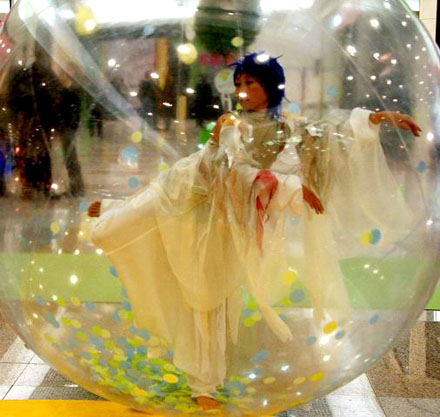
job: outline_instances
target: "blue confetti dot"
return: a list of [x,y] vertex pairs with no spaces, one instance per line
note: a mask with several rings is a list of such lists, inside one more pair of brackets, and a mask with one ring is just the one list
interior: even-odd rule
[[37,303],[41,306],[45,306],[46,305],[46,301],[40,296],[39,295],[36,299]]
[[83,213],[87,212],[89,205],[89,203],[85,202],[81,202],[79,205],[79,211]]
[[90,336],[90,340],[95,347],[99,350],[103,350],[104,349],[104,345],[103,340],[95,336],[92,336],[91,338]]
[[51,313],[45,313],[44,315],[44,319],[51,324],[52,324],[52,326],[56,328],[60,328],[60,324],[59,323]]
[[306,344],[308,345],[312,345],[316,343],[317,341],[317,337],[313,336],[306,338]]
[[134,349],[131,347],[126,347],[125,352],[125,354],[129,360],[132,360],[134,356]]
[[279,315],[280,319],[286,322],[287,321],[287,317],[286,315],[282,313],[282,314]]
[[138,329],[136,328],[137,327],[131,326],[129,330],[131,334],[138,334]]
[[115,310],[112,316],[113,321],[117,322],[121,322],[121,318],[119,316],[119,310]]
[[150,335],[148,331],[144,330],[139,332],[139,336],[145,340],[146,341],[148,341],[150,339]]
[[300,104],[296,102],[293,102],[289,104],[288,107],[289,112],[294,113],[292,114],[297,113],[301,110],[301,106]]
[[90,353],[86,352],[82,354],[82,357],[87,360],[93,359],[92,358],[92,357]]
[[131,177],[128,182],[128,183],[131,188],[135,188],[139,187],[140,182],[138,178],[134,177]]
[[375,325],[378,321],[379,320],[379,316],[380,315],[376,314],[374,315],[370,318],[369,322],[371,325]]
[[114,266],[111,266],[109,269],[110,274],[114,276],[114,277],[118,277],[118,274]]
[[122,287],[121,290],[121,294],[124,298],[128,298],[128,295],[124,287]]
[[126,146],[121,152],[121,158],[124,163],[137,163],[139,159],[139,150],[134,146]]
[[373,229],[371,232],[371,244],[376,245],[381,239],[381,233],[379,229]]
[[300,290],[296,290],[289,296],[290,300],[294,303],[298,303],[304,300],[305,296],[305,295],[304,291],[299,289]]
[[88,303],[85,303],[86,308],[90,311],[94,311],[96,307],[94,303],[86,302]]
[[127,369],[126,370],[131,368],[131,363],[127,361],[123,361],[122,363],[121,361],[121,366],[123,369]]
[[345,331],[340,331],[336,333],[335,338],[339,340],[340,339],[342,339],[345,335]]
[[123,309],[127,311],[131,311],[131,306],[130,302],[127,301],[123,303]]
[[126,346],[128,345],[127,339],[123,337],[119,337],[117,340],[117,344],[118,344],[125,347]]
[[145,361],[141,361],[137,363],[137,367],[140,369],[145,369],[143,368],[147,367],[148,363]]
[[144,346],[140,346],[138,349],[138,353],[141,355],[146,355],[148,351],[146,347]]
[[167,357],[171,360],[172,360],[174,355],[173,350],[168,350],[166,354]]
[[251,362],[255,365],[260,363],[266,359],[270,356],[269,352],[265,350],[263,350],[259,352],[251,358]]
[[425,172],[427,170],[427,166],[426,162],[422,161],[418,163],[417,170],[421,173]]
[[264,369],[260,368],[256,368],[251,372],[257,376],[262,376],[264,373]]
[[243,317],[246,318],[250,317],[254,312],[254,311],[247,309],[245,309],[243,313]]
[[337,98],[339,91],[337,87],[329,87],[327,90],[327,95],[331,98]]

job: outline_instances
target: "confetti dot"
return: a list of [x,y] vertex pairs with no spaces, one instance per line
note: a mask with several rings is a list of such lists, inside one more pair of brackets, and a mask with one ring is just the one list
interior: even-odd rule
[[337,87],[329,87],[327,90],[327,95],[331,98],[337,98],[339,91]]
[[363,246],[369,246],[372,240],[372,235],[370,230],[363,232],[360,238],[360,244]]
[[317,341],[317,337],[313,336],[312,336],[308,338],[307,337],[306,344],[308,345],[312,345],[316,343]]
[[283,284],[287,286],[291,286],[297,279],[297,275],[294,271],[288,270],[283,273],[283,277],[282,280]]
[[381,239],[381,233],[379,229],[373,229],[371,232],[371,244],[376,245]]
[[235,47],[238,48],[244,45],[244,39],[238,35],[231,40],[231,44]]
[[163,380],[168,383],[172,384],[176,384],[179,380],[177,376],[173,374],[167,374],[163,376]]
[[89,302],[85,304],[86,308],[90,311],[94,311],[96,307],[95,304]]
[[288,105],[288,111],[293,114],[300,112],[301,109],[301,105],[299,103],[293,102]]
[[50,313],[45,313],[44,315],[44,319],[54,327],[56,328],[60,328],[61,327],[59,322],[55,319],[54,315]]
[[52,222],[50,225],[50,229],[53,235],[55,235],[59,234],[61,230],[60,225],[56,222]]
[[110,266],[109,270],[110,274],[114,276],[114,277],[118,277],[117,271],[116,270],[114,266]]
[[263,380],[264,384],[271,384],[275,382],[276,380],[276,378],[274,377],[268,377]]
[[38,296],[36,298],[37,303],[41,306],[45,306],[46,305],[46,301],[42,298],[44,297]]
[[323,330],[325,334],[329,334],[334,332],[337,328],[338,326],[336,322],[335,321],[331,321],[333,322],[330,322],[324,326]]
[[322,380],[324,376],[324,373],[323,372],[319,372],[313,375],[309,378],[311,382],[316,382]]
[[160,172],[164,172],[169,170],[170,166],[165,162],[161,162],[158,166],[158,171]]
[[427,170],[427,166],[426,162],[422,161],[420,162],[419,163],[417,167],[418,172],[421,173],[425,172]]
[[131,141],[135,143],[138,143],[142,141],[143,137],[143,136],[142,132],[138,131],[137,131],[133,133],[132,133],[131,137]]
[[140,183],[139,179],[135,177],[131,177],[130,179],[129,177],[128,183],[130,187],[131,188],[135,188],[139,187]]
[[345,331],[342,330],[340,331],[337,333],[336,332],[335,338],[339,340],[343,338],[345,335],[346,334]]
[[70,298],[70,302],[75,306],[77,306],[81,305],[81,302],[79,298],[75,296],[73,296]]
[[379,316],[380,315],[376,314],[374,315],[370,318],[369,322],[371,325],[375,325],[378,321],[379,320]]
[[258,364],[270,357],[269,351],[263,350],[259,352],[251,358],[251,362],[254,364]]
[[298,377],[293,380],[294,385],[299,385],[303,384],[306,380],[306,378],[301,376],[302,377]]
[[139,159],[139,150],[134,146],[127,146],[122,150],[120,155],[123,162],[129,164],[133,163],[137,163]]
[[290,300],[294,303],[298,303],[304,300],[305,296],[305,295],[304,291],[299,289],[300,290],[295,290],[290,296]]
[[81,202],[79,205],[79,210],[82,214],[83,213],[87,212],[89,205],[87,202]]

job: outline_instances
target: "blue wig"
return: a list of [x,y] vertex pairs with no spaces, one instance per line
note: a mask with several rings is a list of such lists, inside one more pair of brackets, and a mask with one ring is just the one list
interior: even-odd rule
[[282,101],[285,96],[285,78],[284,71],[281,65],[278,63],[277,58],[272,58],[267,55],[260,53],[252,53],[245,56],[234,64],[235,68],[234,75],[234,82],[236,81],[237,77],[244,73],[254,77],[257,79],[264,89],[268,97],[268,106],[267,113],[274,118],[280,118],[281,114],[281,105]]

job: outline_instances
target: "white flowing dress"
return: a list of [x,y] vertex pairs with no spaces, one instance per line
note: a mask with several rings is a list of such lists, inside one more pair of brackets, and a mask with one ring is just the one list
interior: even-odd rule
[[[283,290],[274,276],[286,270],[289,256],[290,219],[303,213],[305,284],[318,321],[327,308],[348,315],[350,307],[339,269],[337,252],[332,237],[335,232],[342,237],[347,229],[353,234],[381,221],[388,230],[401,230],[402,224],[409,221],[404,201],[398,202],[402,215],[384,215],[380,201],[382,197],[374,182],[387,193],[398,188],[388,167],[379,141],[378,128],[368,121],[370,112],[356,108],[344,122],[307,125],[305,129],[292,125],[282,147],[253,128],[251,119],[242,124],[245,115],[233,115],[220,131],[218,144],[211,140],[203,150],[180,160],[167,172],[161,174],[140,192],[123,201],[103,200],[101,215],[93,225],[92,240],[108,257],[116,269],[126,289],[132,308],[136,325],[166,339],[172,348],[174,364],[186,374],[194,395],[212,395],[223,382],[226,374],[226,347],[228,340],[235,344],[239,333],[243,299],[243,287],[257,301],[265,321],[282,344],[295,336],[273,307],[283,296]],[[326,148],[326,162],[318,161],[317,165],[329,172],[316,182],[325,208],[323,216],[303,208],[301,179],[303,172],[296,148],[306,135],[317,140]],[[255,202],[258,197],[257,176],[263,170],[270,171],[278,181],[278,186],[265,212],[263,244],[258,246],[258,214]],[[336,134],[348,139],[343,141],[333,140]],[[260,158],[266,153],[267,163]],[[359,193],[359,187],[364,187],[365,192]],[[269,127],[277,131],[279,125]]]

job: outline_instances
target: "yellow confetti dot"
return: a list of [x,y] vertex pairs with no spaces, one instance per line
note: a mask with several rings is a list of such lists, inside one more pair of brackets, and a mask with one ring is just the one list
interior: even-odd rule
[[71,324],[74,328],[79,329],[82,327],[81,323],[77,320],[73,320],[72,319]]
[[306,380],[306,378],[304,377],[299,377],[295,378],[293,382],[295,386],[296,385],[300,385],[303,384]]
[[372,235],[370,230],[363,232],[360,238],[360,244],[363,246],[369,246],[372,240]]
[[255,324],[255,320],[251,317],[247,317],[244,321],[244,326],[250,328],[248,327],[253,327]]
[[177,376],[173,374],[167,374],[163,376],[163,380],[168,383],[173,384],[177,383],[179,380]]
[[263,380],[264,384],[271,384],[275,382],[276,380],[276,378],[274,377],[268,377]]
[[324,374],[323,372],[319,372],[313,375],[309,378],[311,382],[316,382],[322,380],[323,376],[324,378]]
[[57,300],[57,304],[61,307],[65,307],[66,303],[67,302],[63,299],[65,298],[59,297]]
[[66,318],[62,318],[61,321],[61,322],[63,325],[68,327],[71,326],[72,323],[70,319]]
[[169,170],[170,166],[165,162],[163,162],[158,165],[158,170],[159,172],[163,172]]
[[148,396],[148,393],[145,391],[137,387],[136,387],[131,390],[131,395],[139,397],[143,397]]
[[51,335],[47,334],[44,335],[45,340],[49,343],[53,343],[54,341],[53,337]]
[[142,132],[138,131],[135,131],[131,136],[131,141],[135,143],[138,143],[142,141],[143,137],[143,136]]
[[72,296],[70,299],[71,303],[75,306],[77,306],[81,305],[81,302],[79,298],[75,296]]
[[56,222],[52,222],[50,225],[50,229],[53,235],[55,235],[59,234],[61,229],[59,224]]
[[102,337],[106,339],[110,338],[111,337],[111,333],[108,330],[102,329],[101,334]]
[[250,394],[254,394],[256,391],[257,390],[253,387],[248,387],[247,389],[246,387],[246,392]]
[[285,285],[290,287],[297,279],[297,274],[292,270],[288,270],[283,273],[282,283]]
[[238,48],[244,45],[244,39],[238,35],[231,40],[231,44],[235,47]]
[[324,330],[323,328],[325,334],[329,334],[335,331],[338,327],[337,323],[335,321],[331,321],[333,322],[330,322],[324,326]]

